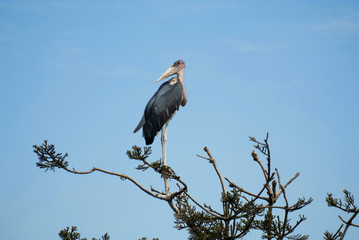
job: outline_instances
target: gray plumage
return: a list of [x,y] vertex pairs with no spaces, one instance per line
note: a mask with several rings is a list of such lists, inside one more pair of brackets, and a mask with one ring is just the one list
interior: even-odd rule
[[135,128],[134,133],[143,127],[143,136],[145,139],[147,145],[152,144],[157,133],[161,130],[163,126],[172,116],[179,108],[183,100],[183,86],[176,76],[162,84],[155,94],[150,100],[146,106],[143,117],[137,127]]

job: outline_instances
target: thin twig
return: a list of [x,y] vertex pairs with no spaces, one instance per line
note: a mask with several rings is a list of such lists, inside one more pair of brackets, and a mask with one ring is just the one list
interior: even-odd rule
[[[284,189],[286,189],[288,185],[300,175],[300,174],[301,173],[297,172],[294,177],[293,177],[287,182],[288,183],[284,185]],[[278,199],[278,198],[282,192],[282,190],[280,187],[278,191],[276,194],[276,198]]]
[[257,195],[247,191],[242,188],[238,186],[227,178],[225,176],[225,178],[230,184],[232,186],[236,188],[241,192],[247,193],[246,194],[256,198],[256,199],[258,198],[263,200],[268,201],[268,198],[266,198],[259,195],[263,192],[263,191],[265,188],[265,184],[264,186],[262,190],[261,190],[259,194],[257,194]]
[[154,192],[161,194],[165,195],[164,194],[164,193],[159,191],[155,189],[151,186],[149,187],[151,187],[151,191]]
[[[269,177],[271,174],[271,158],[270,149],[268,144],[268,140],[269,134],[268,131],[266,137],[264,140],[265,144],[265,148],[267,151],[267,168],[268,166],[267,173]],[[270,180],[271,179],[267,179],[268,183]]]
[[283,193],[283,196],[285,200],[286,205],[285,206],[285,215],[283,223],[282,236],[285,236],[286,234],[285,232],[288,219],[288,212],[289,212],[288,208],[289,206],[288,201],[286,195],[285,189],[282,184],[281,181],[281,180],[278,169],[276,167],[275,170],[277,175],[278,181],[279,186]]
[[250,220],[250,221],[247,225],[245,229],[239,234],[234,237],[234,239],[241,238],[245,236],[249,231],[255,218],[254,215]]
[[[190,195],[186,192],[185,191],[185,195],[198,206],[203,210],[207,212],[209,214],[217,218],[224,219],[223,216],[223,215],[212,209],[211,210],[211,211],[207,210],[205,207],[200,204]],[[214,212],[211,212],[212,210]]]

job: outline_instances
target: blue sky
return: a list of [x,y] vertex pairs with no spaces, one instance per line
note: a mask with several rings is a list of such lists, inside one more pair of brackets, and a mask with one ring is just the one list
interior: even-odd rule
[[[154,81],[175,61],[182,58],[186,63],[185,80],[188,97],[187,105],[179,111],[169,125],[167,154],[169,164],[189,185],[189,190],[199,201],[216,206],[220,195],[220,185],[211,166],[195,155],[203,153],[203,146],[209,146],[223,175],[245,188],[254,192],[260,188],[263,181],[260,170],[250,157],[253,148],[247,136],[263,139],[269,131],[273,163],[280,171],[282,180],[288,180],[298,171],[301,175],[288,189],[289,198],[293,203],[299,196],[313,197],[314,202],[302,211],[308,219],[298,229],[299,233],[310,234],[310,239],[321,239],[325,230],[335,231],[339,225],[338,212],[326,206],[325,197],[328,191],[340,197],[345,187],[358,198],[359,166],[357,148],[359,113],[359,1],[135,1],[26,1],[0,1],[0,185],[2,192],[0,200],[0,225],[4,239],[56,239],[58,231],[67,226],[76,225],[85,238],[98,237],[107,231],[113,239],[137,239],[143,236],[165,239],[186,239],[187,232],[174,230],[172,212],[165,202],[153,199],[130,184],[114,177],[97,173],[87,176],[76,176],[61,171],[44,173],[35,166],[37,159],[31,145],[43,143],[44,138],[54,144],[59,152],[68,152],[71,165],[78,170],[87,170],[94,166],[131,175],[146,186],[162,187],[161,179],[151,173],[142,173],[134,170],[136,163],[127,159],[125,152],[134,145],[145,145],[140,133],[132,133],[140,119],[147,102],[160,85]],[[154,142],[152,160],[160,159],[161,147],[158,137]],[[359,235],[357,229],[349,229],[347,240]]]

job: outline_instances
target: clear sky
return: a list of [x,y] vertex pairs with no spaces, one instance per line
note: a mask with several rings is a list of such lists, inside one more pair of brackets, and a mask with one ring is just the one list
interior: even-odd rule
[[[179,58],[187,62],[184,79],[188,97],[187,105],[178,112],[169,125],[168,136],[168,163],[189,185],[189,191],[200,201],[215,206],[220,197],[220,185],[211,166],[195,154],[203,154],[203,146],[209,146],[223,175],[245,188],[255,192],[260,188],[263,180],[260,170],[251,158],[252,144],[247,140],[250,135],[262,140],[269,131],[274,168],[279,169],[283,181],[288,180],[298,171],[301,175],[288,189],[289,199],[293,202],[300,196],[313,197],[314,202],[300,212],[308,218],[297,231],[321,240],[325,230],[335,231],[340,224],[337,211],[326,206],[325,199],[327,191],[341,197],[345,187],[359,199],[358,148],[359,124],[359,1],[81,1],[0,1],[0,226],[2,239],[57,239],[57,233],[66,226],[77,225],[84,238],[98,237],[108,231],[112,239],[137,239],[144,236],[165,239],[186,239],[188,233],[174,229],[172,212],[166,203],[152,198],[125,181],[98,173],[87,176],[72,175],[63,171],[45,173],[34,166],[37,160],[31,145],[43,143],[44,138],[54,144],[59,152],[68,152],[71,166],[79,170],[88,170],[94,166],[130,175],[147,187],[162,188],[162,182],[155,174],[133,170],[137,163],[127,159],[125,152],[134,145],[145,145],[140,133],[132,133],[141,118],[145,105],[160,85],[154,81]],[[161,158],[161,142],[156,138],[153,147],[152,161]],[[357,229],[349,229],[347,240],[359,235]]]

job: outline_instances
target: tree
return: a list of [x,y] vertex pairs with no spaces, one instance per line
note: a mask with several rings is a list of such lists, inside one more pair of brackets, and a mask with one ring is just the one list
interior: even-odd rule
[[[252,158],[260,167],[264,177],[264,183],[260,193],[252,193],[239,186],[227,178],[224,179],[229,183],[230,190],[227,191],[222,177],[217,166],[216,161],[207,147],[203,148],[209,157],[198,156],[209,161],[213,166],[217,174],[222,187],[221,201],[223,209],[221,212],[215,210],[210,206],[200,204],[186,191],[177,199],[179,208],[179,212],[175,214],[176,222],[176,228],[181,229],[187,229],[190,234],[190,239],[238,239],[242,238],[252,229],[256,229],[262,231],[262,237],[268,239],[307,239],[308,235],[293,234],[296,228],[301,222],[305,220],[305,217],[300,215],[298,221],[292,226],[288,217],[289,213],[299,210],[312,202],[312,199],[299,198],[297,202],[291,205],[288,203],[285,190],[292,181],[299,176],[299,172],[283,186],[282,184],[278,169],[273,172],[271,166],[271,157],[267,134],[263,143],[258,141],[254,138],[250,136],[250,140],[255,143],[255,147],[266,157],[267,167],[265,167],[255,151],[252,152]],[[282,196],[285,201],[285,206],[280,206],[276,205],[277,200]],[[273,213],[274,209],[285,211],[283,220],[279,215]],[[201,208],[201,211],[196,211],[196,207]],[[266,196],[262,195],[265,190]],[[190,204],[189,199],[194,203]],[[278,191],[277,184],[279,185]]]
[[[151,153],[151,147],[142,148],[135,146],[126,153],[129,158],[140,162],[136,169],[143,171],[152,170],[164,179],[164,191],[151,188],[147,189],[133,178],[125,174],[113,172],[95,167],[87,171],[79,171],[69,168],[69,163],[66,159],[69,154],[56,153],[55,146],[46,141],[40,146],[34,145],[34,151],[37,155],[39,160],[36,164],[40,169],[49,170],[62,169],[74,174],[90,174],[97,171],[119,177],[123,180],[128,180],[141,190],[153,197],[167,202],[174,213],[175,227],[180,230],[185,229],[189,232],[189,239],[221,239],[228,240],[241,239],[248,234],[250,230],[261,231],[263,239],[289,239],[302,240],[307,239],[308,235],[297,233],[296,229],[306,218],[299,214],[297,220],[292,223],[289,216],[298,211],[312,202],[312,198],[299,197],[295,203],[288,203],[286,188],[299,176],[299,172],[283,184],[278,168],[273,168],[267,133],[263,142],[257,141],[253,136],[249,139],[254,143],[254,147],[265,157],[265,165],[262,161],[255,150],[251,154],[252,158],[260,167],[264,181],[263,186],[258,193],[252,193],[228,178],[223,178],[217,166],[217,162],[208,148],[204,147],[205,156],[197,155],[201,158],[207,160],[212,166],[217,176],[222,188],[219,199],[222,206],[220,210],[214,208],[194,198],[188,190],[187,185],[175,171],[161,160],[151,162],[147,161]],[[357,227],[352,221],[358,213],[358,208],[354,206],[354,198],[352,202],[349,193],[345,199],[346,205],[328,195],[327,201],[330,206],[337,207],[345,211],[355,213],[347,222],[342,219],[346,226],[342,234],[339,229],[336,234],[325,233],[326,239],[338,239],[339,235],[343,237],[349,225]],[[176,183],[178,189],[171,192],[169,179]],[[283,199],[284,205],[278,205],[278,199]]]

